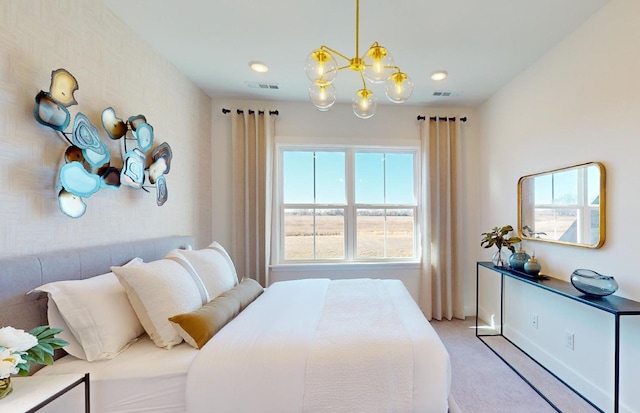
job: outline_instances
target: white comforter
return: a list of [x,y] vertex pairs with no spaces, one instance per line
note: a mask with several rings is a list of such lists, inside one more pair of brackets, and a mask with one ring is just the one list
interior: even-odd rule
[[396,280],[336,280],[316,279],[275,283],[261,296],[207,343],[193,361],[187,377],[186,394],[187,412],[245,413],[328,412],[414,412],[429,413],[446,412],[450,383],[450,361],[442,342],[422,314],[403,284]]

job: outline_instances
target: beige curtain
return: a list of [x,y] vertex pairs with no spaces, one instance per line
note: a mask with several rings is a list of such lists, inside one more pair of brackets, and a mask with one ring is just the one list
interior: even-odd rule
[[231,242],[230,255],[234,262],[239,278],[246,277],[255,279],[263,286],[267,286],[269,266],[271,262],[271,238],[273,171],[275,115],[270,115],[268,111],[246,110],[241,111],[231,110],[232,123],[231,128],[232,150],[232,193]]
[[428,118],[420,124],[421,142],[422,183],[421,200],[423,213],[421,217],[421,271],[419,304],[427,319],[440,319],[464,318],[464,295],[463,276],[458,254],[461,237],[461,229],[460,181],[461,177],[460,166],[460,124],[458,120],[443,118]]

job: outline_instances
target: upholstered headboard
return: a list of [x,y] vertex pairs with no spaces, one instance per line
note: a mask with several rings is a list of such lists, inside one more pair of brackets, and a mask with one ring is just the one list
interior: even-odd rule
[[43,293],[25,294],[33,289],[46,283],[63,280],[83,279],[109,272],[111,266],[124,264],[134,257],[140,257],[147,262],[163,258],[169,250],[177,248],[185,249],[194,245],[194,238],[190,236],[173,236],[148,240],[79,248],[75,249],[0,260],[0,327],[10,325],[16,328],[28,330],[36,326],[47,324],[47,295]]

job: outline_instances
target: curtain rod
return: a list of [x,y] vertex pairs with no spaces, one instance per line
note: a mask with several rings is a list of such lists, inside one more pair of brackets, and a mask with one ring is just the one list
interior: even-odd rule
[[[231,110],[230,109],[222,108],[222,112],[223,114],[227,114],[231,112]],[[269,111],[269,114],[278,116],[279,115],[279,111],[277,110],[273,111]],[[237,109],[237,114],[241,114],[245,112],[244,111],[240,109]],[[255,111],[250,109],[248,112],[249,114],[253,114],[256,112]],[[258,111],[259,116],[264,114],[264,111]]]
[[[454,117],[449,117],[451,118],[443,117],[437,117],[434,116],[429,118],[429,119],[434,121],[437,120],[447,120],[454,121],[457,119]],[[418,115],[417,118],[418,121],[422,120],[426,120],[426,117],[424,116]],[[467,121],[467,117],[466,116],[465,117],[461,117],[458,119],[462,122],[466,122]]]

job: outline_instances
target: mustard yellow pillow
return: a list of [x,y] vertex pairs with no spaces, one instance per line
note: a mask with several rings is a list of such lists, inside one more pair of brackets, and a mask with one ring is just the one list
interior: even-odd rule
[[252,302],[263,293],[263,287],[253,279],[244,279],[239,285],[219,295],[209,302],[198,309],[189,313],[180,314],[170,317],[169,320],[174,326],[181,337],[188,343],[195,348],[200,349],[223,327],[234,318]]
[[240,303],[240,311],[244,310],[247,306],[263,293],[264,289],[257,281],[248,278],[244,278],[240,284],[233,288],[225,292],[224,295],[233,297],[237,298]]

